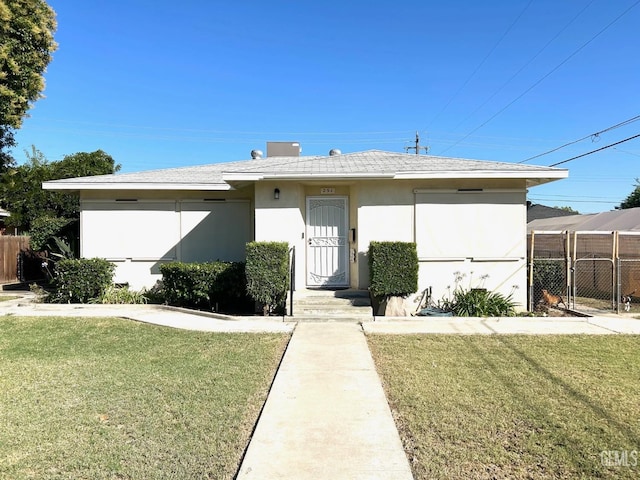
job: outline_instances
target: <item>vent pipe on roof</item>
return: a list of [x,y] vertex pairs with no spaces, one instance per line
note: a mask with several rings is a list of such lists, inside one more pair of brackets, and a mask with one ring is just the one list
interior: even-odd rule
[[251,153],[251,158],[254,159],[258,159],[262,158],[263,154],[264,153],[260,150],[252,150]]
[[329,155],[332,156],[341,155],[341,150],[339,149],[335,149],[335,148],[330,150]]

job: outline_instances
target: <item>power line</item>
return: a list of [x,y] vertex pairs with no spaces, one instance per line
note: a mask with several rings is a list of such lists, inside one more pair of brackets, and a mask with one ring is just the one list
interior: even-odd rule
[[480,69],[495,50],[500,44],[534,1],[530,0],[528,4],[524,8],[495,44],[461,86],[453,95],[444,106],[429,123],[428,127],[446,110],[453,101],[467,85]]
[[549,165],[549,167],[552,167],[569,162],[582,157],[604,150],[626,142],[640,137],[640,133],[636,135],[600,148],[580,155],[571,158],[566,160]]
[[516,163],[523,163],[543,156],[557,151],[561,149],[574,144],[585,140],[589,138],[597,138],[600,134],[605,133],[614,129],[627,125],[636,121],[640,120],[640,115],[638,115],[629,119],[607,128],[602,130],[565,144],[537,155],[528,158]]
[[624,150],[618,149],[619,148],[615,148],[613,149],[623,153],[631,155],[640,157],[640,154],[635,153]]
[[546,202],[551,202],[574,203],[592,203],[594,204],[599,203],[604,204],[617,203],[621,202],[618,200],[604,201],[606,200],[571,200],[570,198],[564,199],[547,198],[537,197],[529,197],[529,200],[539,202],[543,201]]
[[619,15],[596,34],[567,57],[513,100],[493,115],[487,120],[475,128],[456,143],[443,150],[440,154],[444,153],[455,146],[486,125],[495,118],[502,113],[532,90],[576,55],[603,33],[625,15],[640,3],[640,0],[637,0],[636,2]]
[[592,0],[582,9],[559,31],[531,58],[489,97],[480,105],[474,109],[472,113],[468,115],[465,119],[458,123],[455,128],[456,129],[463,124],[490,101],[500,92],[517,76],[528,66],[546,50],[549,45],[555,41],[578,17],[588,9],[594,0]]

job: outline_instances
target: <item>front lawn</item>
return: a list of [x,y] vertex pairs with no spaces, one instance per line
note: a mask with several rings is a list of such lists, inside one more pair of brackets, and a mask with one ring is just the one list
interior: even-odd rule
[[25,318],[0,316],[0,479],[233,479],[289,336],[284,334],[239,334],[190,332],[111,318]]
[[368,335],[368,341],[395,417],[416,479],[486,479],[601,478],[631,479],[640,477],[640,336],[538,336]]

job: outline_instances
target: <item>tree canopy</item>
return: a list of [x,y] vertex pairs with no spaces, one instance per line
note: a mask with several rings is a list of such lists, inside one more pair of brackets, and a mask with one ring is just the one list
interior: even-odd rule
[[52,58],[52,54],[57,47],[54,36],[57,25],[53,9],[44,0],[0,0],[0,84],[0,170],[4,170],[13,160],[6,149],[15,146],[14,130],[20,128],[23,120],[32,104],[41,97],[41,93],[44,88],[44,73]]
[[577,214],[579,214],[579,211],[573,209],[572,207],[568,206],[554,206],[553,208]]
[[632,191],[620,205],[619,209],[625,209],[637,207],[640,207],[640,179],[636,178],[635,182],[636,182],[634,190]]
[[42,190],[42,183],[50,180],[115,173],[120,169],[120,165],[116,165],[113,158],[101,150],[89,153],[83,152],[67,155],[60,161],[48,162],[42,153],[33,147],[31,152],[25,152],[27,156],[27,162],[21,165],[9,168],[0,178],[0,195],[2,207],[10,212],[11,216],[7,218],[6,224],[10,226],[20,226],[24,230],[29,231],[34,221],[39,217],[62,218],[70,220],[75,220],[79,218],[79,199],[77,194]]

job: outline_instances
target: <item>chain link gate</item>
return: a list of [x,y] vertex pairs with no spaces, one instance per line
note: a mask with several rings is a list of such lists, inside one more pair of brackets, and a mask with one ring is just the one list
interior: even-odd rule
[[640,232],[618,232],[617,271],[617,290],[619,294],[617,309],[618,313],[623,312],[640,313],[640,306],[634,302],[634,297],[640,297]]
[[616,249],[615,232],[574,232],[572,250],[573,259],[572,284],[572,308],[582,311],[591,310],[616,310],[615,255]]

